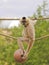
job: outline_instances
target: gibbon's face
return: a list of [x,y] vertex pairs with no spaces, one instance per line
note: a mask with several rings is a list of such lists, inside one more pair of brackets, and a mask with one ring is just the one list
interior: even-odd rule
[[22,19],[20,20],[22,24],[26,27],[29,22],[27,18],[26,17],[22,17]]
[[26,17],[22,17],[22,21],[21,21],[24,26],[26,22]]

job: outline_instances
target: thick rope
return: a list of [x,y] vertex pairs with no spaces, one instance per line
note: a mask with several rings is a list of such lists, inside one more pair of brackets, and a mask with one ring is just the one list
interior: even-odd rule
[[0,35],[11,38],[17,40],[17,38],[9,35],[7,35],[0,33]]
[[[12,36],[7,35],[0,33],[0,35],[11,38],[17,40],[17,38]],[[48,35],[45,35],[41,37],[34,39],[37,40],[41,40],[41,39],[49,37],[49,33]]]

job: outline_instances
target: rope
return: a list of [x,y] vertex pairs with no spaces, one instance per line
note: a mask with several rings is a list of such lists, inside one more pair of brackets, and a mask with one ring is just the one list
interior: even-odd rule
[[16,39],[18,38],[11,36],[7,35],[0,33],[0,35],[7,37],[14,39],[18,40]]
[[48,35],[41,36],[43,37],[36,38],[36,40],[41,40],[41,39],[49,37],[49,33]]
[[[12,36],[7,35],[0,33],[0,35],[11,38],[17,40],[17,38]],[[41,40],[41,39],[49,37],[49,34],[35,39],[36,40]]]

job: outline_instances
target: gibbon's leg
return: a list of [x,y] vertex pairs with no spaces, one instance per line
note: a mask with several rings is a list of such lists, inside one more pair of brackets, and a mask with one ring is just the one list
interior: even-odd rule
[[23,50],[24,52],[24,48],[23,44],[24,40],[28,45],[26,51],[27,54],[29,54],[30,50],[33,46],[35,40],[32,40],[28,38],[23,37],[19,37],[18,39],[17,37],[17,40],[19,48]]
[[23,41],[28,41],[28,38],[20,37],[18,38],[17,39],[17,40],[19,48],[23,50],[24,51]]
[[33,46],[35,40],[29,40],[28,46],[26,50],[26,54],[29,54],[30,51]]
[[27,57],[34,43],[35,42],[30,40],[25,42],[29,43],[28,44],[28,46],[22,58],[22,59],[26,59],[24,58]]

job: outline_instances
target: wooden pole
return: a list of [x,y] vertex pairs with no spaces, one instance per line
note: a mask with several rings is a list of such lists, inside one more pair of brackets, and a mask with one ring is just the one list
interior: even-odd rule
[[[20,20],[20,18],[0,18],[0,20]],[[49,19],[49,18],[31,18],[29,19],[36,20],[42,20]]]

